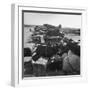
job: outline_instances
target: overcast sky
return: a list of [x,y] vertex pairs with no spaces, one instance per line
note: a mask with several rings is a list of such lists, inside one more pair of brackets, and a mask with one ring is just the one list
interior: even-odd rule
[[81,15],[76,15],[62,14],[54,14],[40,13],[35,13],[25,12],[24,15],[24,24],[31,25],[37,25],[50,24],[58,26],[60,23],[62,26],[63,27],[68,27],[77,28],[81,28]]

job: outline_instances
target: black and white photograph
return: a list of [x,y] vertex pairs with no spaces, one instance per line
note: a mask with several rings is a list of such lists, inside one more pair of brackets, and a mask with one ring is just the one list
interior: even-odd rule
[[76,75],[80,75],[81,72],[80,67],[81,67],[80,62],[81,64],[80,57],[81,59],[80,54],[81,48],[80,50],[81,41],[80,37],[81,35],[82,19],[82,13],[65,12],[61,12],[43,11],[38,11],[22,10],[22,49],[22,66],[23,66],[22,70],[22,74],[23,78],[26,77],[42,77],[57,76],[61,76]]

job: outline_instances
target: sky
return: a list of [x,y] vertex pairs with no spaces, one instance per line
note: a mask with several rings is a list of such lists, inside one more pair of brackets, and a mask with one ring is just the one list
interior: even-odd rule
[[77,28],[81,28],[81,15],[77,15],[65,14],[53,14],[47,13],[49,14],[45,13],[36,13],[24,12],[24,24],[27,25],[38,25],[49,24],[57,26],[60,24],[63,26],[61,27],[68,27]]

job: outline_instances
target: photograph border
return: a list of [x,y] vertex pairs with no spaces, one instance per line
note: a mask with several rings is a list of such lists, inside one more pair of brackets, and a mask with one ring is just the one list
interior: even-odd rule
[[[67,7],[63,8],[64,7],[60,8],[46,7],[41,7],[31,6],[19,4],[12,4],[11,9],[11,31],[12,29],[11,36],[12,40],[11,41],[12,46],[11,59],[11,85],[14,86],[25,86],[32,85],[32,81],[34,85],[34,83],[36,83],[37,78],[38,80],[43,79],[43,80],[48,79],[50,82],[50,78],[53,78],[53,80],[57,78],[59,79],[62,78],[62,80],[60,81],[65,82],[73,82],[78,81],[76,82],[86,80],[86,61],[83,60],[83,63],[81,65],[81,75],[77,75],[73,76],[75,75],[71,76],[73,75],[68,76],[70,75],[66,76],[58,76],[42,77],[35,77],[25,78],[27,79],[22,78],[23,71],[22,71],[23,69],[21,68],[23,68],[21,60],[23,59],[23,52],[22,54],[23,50],[22,52],[23,48],[22,50],[23,46],[23,31],[22,33],[23,27],[23,19],[22,19],[23,17],[22,10],[26,11],[31,10],[32,12],[36,10],[38,13],[40,9],[41,12],[48,12],[46,11],[55,13],[59,12],[58,13],[64,12],[65,13],[75,13],[73,14],[77,13],[82,14],[82,26],[81,31],[82,29],[81,34],[81,49],[83,49],[83,33],[85,32],[86,26],[86,9],[84,8],[75,8],[77,9],[73,8],[65,8]],[[83,56],[83,50],[81,50],[81,59]],[[78,78],[79,80],[76,79]]]

